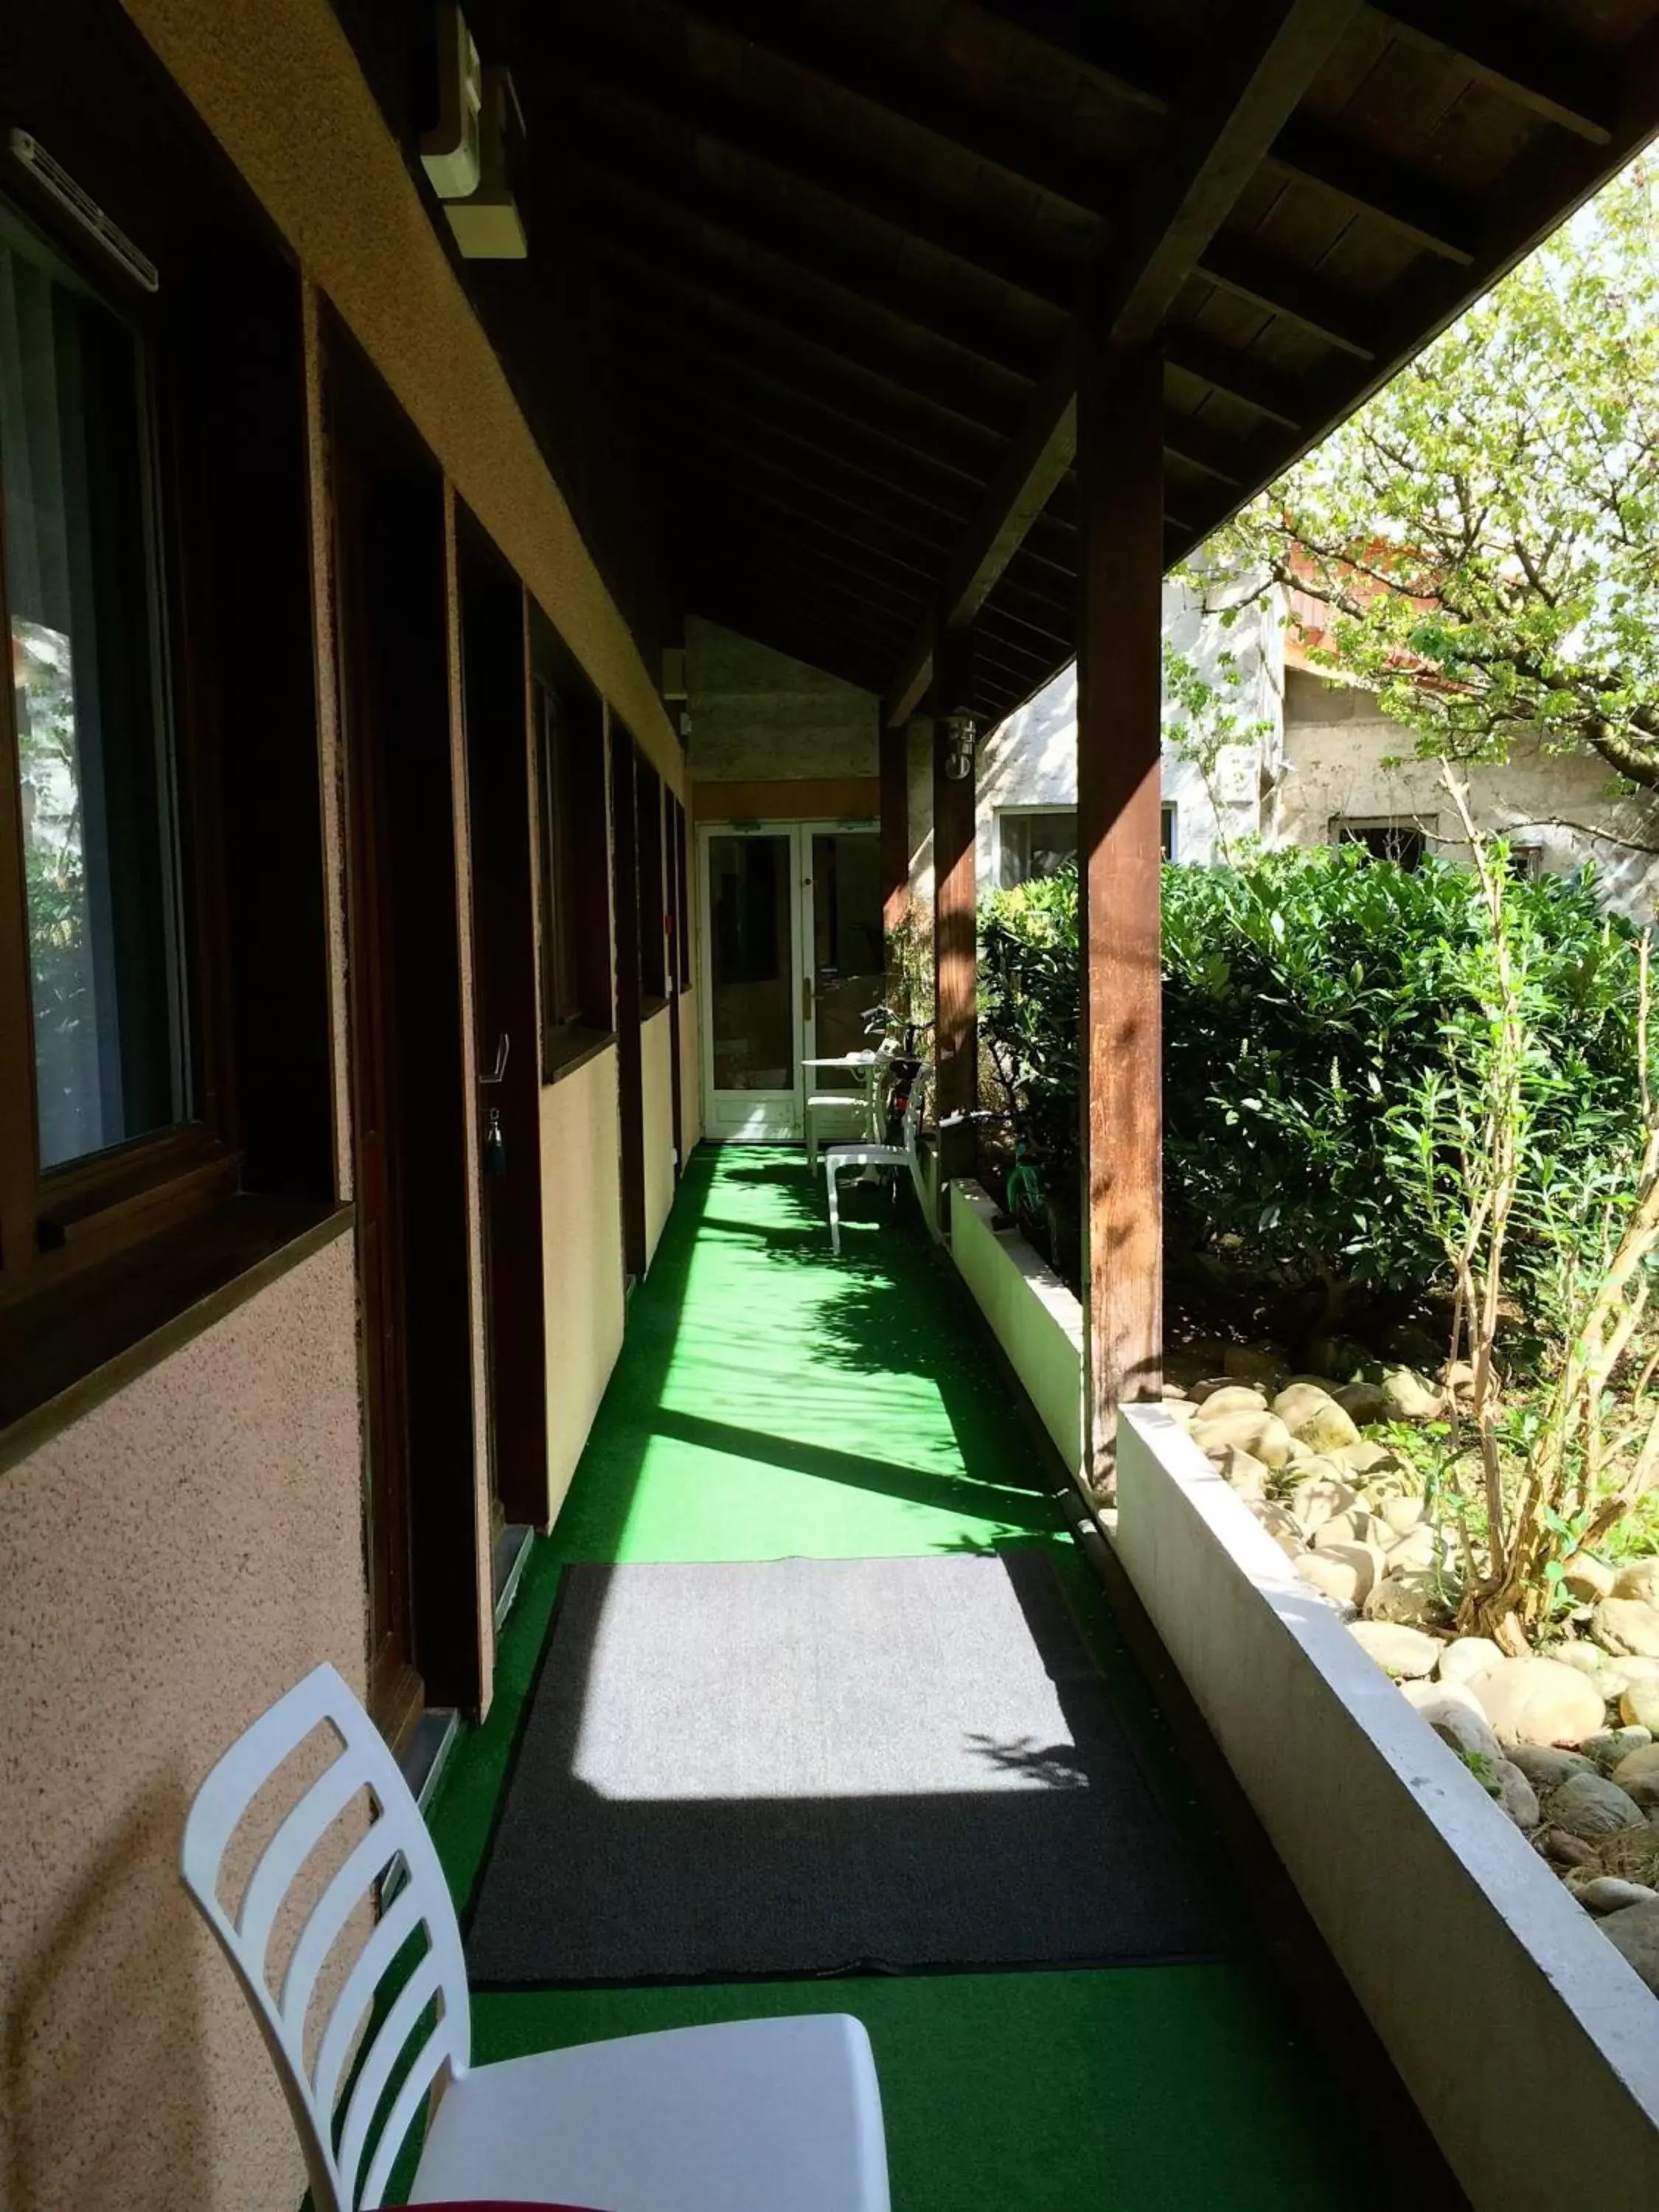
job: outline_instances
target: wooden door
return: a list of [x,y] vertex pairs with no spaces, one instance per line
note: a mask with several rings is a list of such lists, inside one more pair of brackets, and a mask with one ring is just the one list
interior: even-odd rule
[[392,1735],[407,1724],[411,1701],[475,1711],[483,1692],[471,1287],[472,1193],[469,1181],[462,963],[442,477],[380,380],[330,318],[326,398],[340,645],[342,730],[348,800],[351,1063],[365,1350],[365,1537],[375,1677]]
[[548,1514],[544,1310],[535,945],[528,638],[523,589],[468,516],[458,532],[474,971],[473,1000],[484,1266],[489,1468],[495,1537],[505,1522],[545,1528]]
[[619,1146],[624,1276],[630,1285],[644,1277],[647,1261],[644,1168],[641,1028],[641,976],[635,745],[623,725],[611,720],[609,732],[616,969],[616,1010],[619,1097]]
[[363,477],[349,450],[337,441],[332,455],[334,575],[346,794],[352,1094],[356,1203],[364,1354],[364,1528],[369,1620],[369,1712],[396,1749],[423,1703],[423,1687],[414,1662],[415,1639],[400,1195],[401,1166],[396,1108],[398,1077],[392,937],[391,842],[386,789],[384,733],[375,725],[368,497]]

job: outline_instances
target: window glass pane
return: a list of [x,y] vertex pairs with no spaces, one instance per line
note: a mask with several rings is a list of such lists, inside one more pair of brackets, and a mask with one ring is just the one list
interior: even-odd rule
[[1004,888],[1011,887],[1035,878],[1050,876],[1077,858],[1077,816],[1074,809],[1026,813],[1004,812],[1000,818],[1000,878]]
[[1425,855],[1426,824],[1408,820],[1356,821],[1339,818],[1335,825],[1335,842],[1360,845],[1372,858],[1390,862],[1407,870],[1417,868]]
[[40,1165],[49,1168],[175,1123],[185,1114],[171,801],[156,709],[155,631],[141,368],[134,336],[0,213],[0,472],[32,966]]
[[827,1056],[863,1050],[870,1044],[866,1025],[870,1011],[881,1001],[884,985],[882,922],[883,902],[878,836],[872,831],[814,833],[811,842],[817,1054]]
[[788,837],[775,835],[715,836],[709,845],[714,1086],[716,1090],[788,1091],[794,1084],[794,994],[790,902],[793,890]]

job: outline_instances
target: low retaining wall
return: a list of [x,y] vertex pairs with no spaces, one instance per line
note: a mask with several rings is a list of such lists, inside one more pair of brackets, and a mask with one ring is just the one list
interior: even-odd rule
[[1334,1613],[1294,1578],[1278,1548],[1171,1416],[1142,1407],[1119,1418],[1115,1548],[1136,1591],[1321,1930],[1474,2204],[1514,2212],[1659,2203],[1659,2004],[1473,1778],[1354,1643]]
[[978,1182],[965,1178],[951,1183],[950,1243],[953,1260],[1067,1467],[1075,1473],[1081,1464],[1083,1321],[1080,1303],[1016,1228],[994,1229],[997,1208]]

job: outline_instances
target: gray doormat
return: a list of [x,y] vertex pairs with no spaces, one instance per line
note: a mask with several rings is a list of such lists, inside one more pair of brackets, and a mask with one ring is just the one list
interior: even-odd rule
[[1045,1553],[705,1565],[568,1567],[551,1638],[532,1698],[466,1941],[471,1978],[483,1987],[809,1975],[868,1969],[1088,1965],[1216,1955],[1219,1927],[1142,1774]]

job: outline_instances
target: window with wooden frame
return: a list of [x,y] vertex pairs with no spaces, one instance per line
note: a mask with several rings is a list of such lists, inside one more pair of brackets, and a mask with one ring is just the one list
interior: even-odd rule
[[[128,92],[161,149],[143,179],[144,238],[118,257],[74,198],[46,191],[15,137],[0,152],[0,617],[12,675],[0,698],[0,1450],[21,1448],[15,1427],[135,1345],[335,1213],[332,1097],[307,511],[303,359],[298,279],[152,82],[134,76]],[[52,155],[70,175],[108,122],[93,97],[51,113]]]
[[538,610],[532,610],[532,700],[537,763],[544,1081],[551,1081],[611,1040],[614,1025],[603,704],[597,691],[563,653]]
[[684,805],[678,799],[671,797],[674,880],[673,912],[678,986],[681,992],[689,991],[692,985],[687,823]]
[[667,953],[668,917],[665,864],[663,789],[660,777],[636,745],[635,781],[637,834],[637,872],[642,1013],[651,1013],[665,1002],[668,993]]
[[153,1193],[198,1153],[185,1136],[197,1108],[181,885],[179,792],[165,658],[149,350],[139,329],[98,295],[25,217],[0,204],[0,580],[12,675],[3,730],[7,830],[0,865],[6,881],[0,931],[0,1056],[7,1073],[5,1179],[0,1243],[9,1292],[46,1255]]

